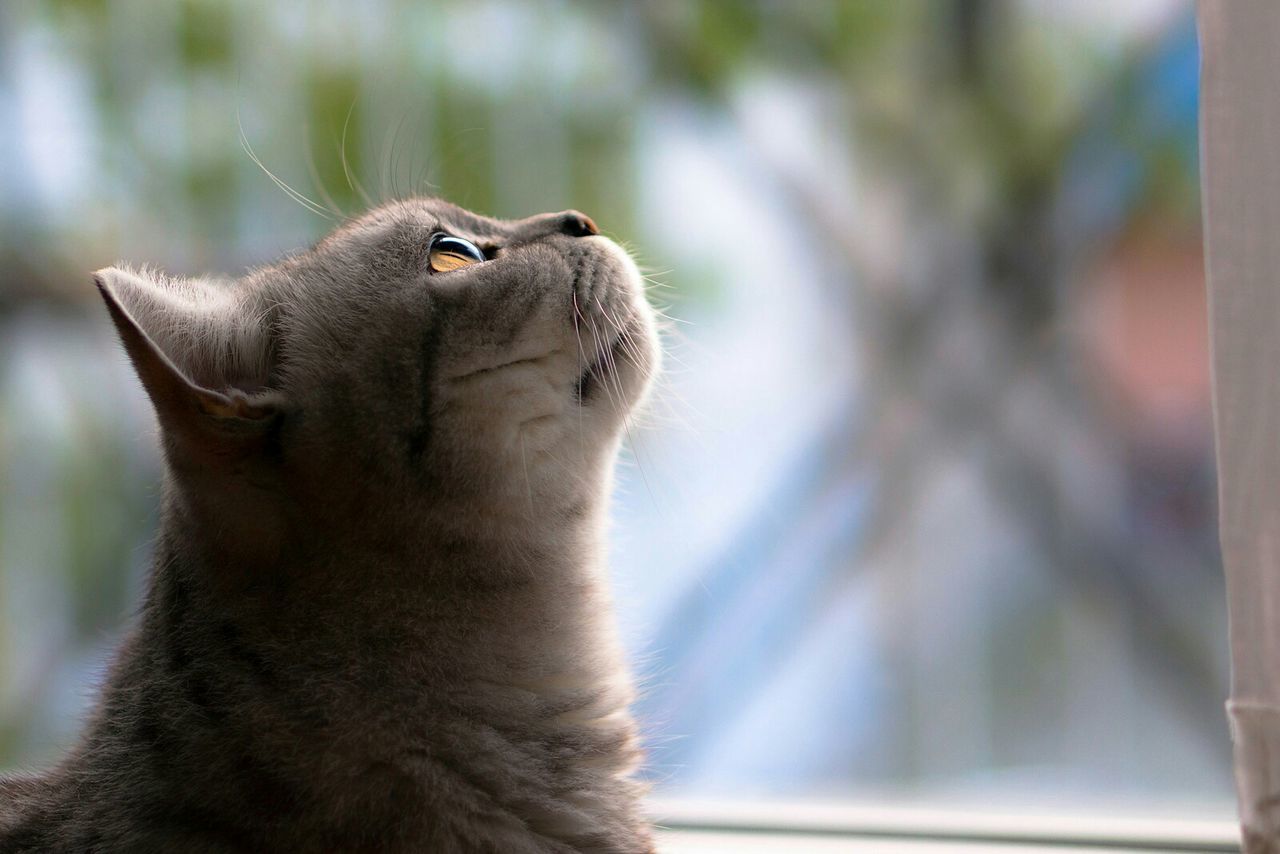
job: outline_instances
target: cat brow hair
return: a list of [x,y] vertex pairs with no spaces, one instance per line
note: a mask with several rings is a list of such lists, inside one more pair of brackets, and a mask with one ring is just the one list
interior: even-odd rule
[[268,178],[296,202],[310,212],[329,220],[334,219],[324,208],[286,183],[267,168],[253,150],[244,129],[240,114],[239,104],[237,100],[236,111],[236,117],[239,140],[243,150]]

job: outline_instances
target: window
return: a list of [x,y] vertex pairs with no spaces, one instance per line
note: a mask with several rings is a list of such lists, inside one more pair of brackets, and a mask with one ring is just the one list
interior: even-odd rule
[[49,760],[73,738],[102,660],[140,593],[159,473],[146,404],[101,317],[83,271],[129,257],[180,271],[237,270],[313,240],[331,225],[279,191],[241,147],[319,206],[360,209],[362,196],[433,192],[501,217],[576,207],[635,249],[671,319],[666,379],[629,433],[618,480],[612,559],[620,621],[643,689],[639,704],[657,793],[669,803],[771,801],[928,804],[928,809],[1168,812],[1231,821],[1225,607],[1216,541],[1196,155],[1197,42],[1190,3],[910,2],[542,4],[384,1],[303,15],[289,5],[75,3],[12,6],[0,36],[0,259],[0,614],[0,766]]

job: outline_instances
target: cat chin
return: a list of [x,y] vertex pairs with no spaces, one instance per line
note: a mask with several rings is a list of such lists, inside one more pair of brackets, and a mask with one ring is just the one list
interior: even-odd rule
[[610,260],[615,281],[613,289],[619,298],[612,308],[613,323],[611,333],[601,345],[594,363],[583,371],[577,382],[579,402],[587,402],[609,383],[613,384],[616,405],[634,406],[646,396],[650,378],[657,370],[660,354],[653,312],[645,299],[644,279],[630,254],[613,240],[603,236],[586,238],[596,244]]
[[[586,406],[597,402],[602,396],[609,397],[611,390],[616,396],[626,389],[618,384],[625,369],[634,366],[635,359],[632,354],[634,334],[630,327],[625,327],[599,349],[596,357],[577,379],[575,386],[575,396],[579,405]],[[626,400],[610,399],[614,404],[631,406],[630,394]]]

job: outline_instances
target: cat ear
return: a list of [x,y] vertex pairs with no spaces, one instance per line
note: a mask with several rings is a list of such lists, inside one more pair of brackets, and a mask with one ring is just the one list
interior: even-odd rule
[[105,268],[93,276],[134,368],[155,407],[162,428],[175,439],[197,442],[223,453],[261,436],[275,419],[280,402],[280,395],[265,388],[272,347],[262,314],[251,309],[231,285],[213,282],[169,280],[117,268]]

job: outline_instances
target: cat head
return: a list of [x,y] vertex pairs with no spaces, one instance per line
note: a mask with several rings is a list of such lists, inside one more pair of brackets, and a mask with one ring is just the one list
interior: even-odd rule
[[634,263],[586,217],[572,211],[507,222],[480,216],[436,199],[414,199],[382,206],[334,231],[312,248],[236,279],[172,279],[150,271],[110,268],[94,274],[125,347],[157,411],[172,482],[189,505],[213,501],[227,514],[239,507],[277,514],[279,505],[319,516],[357,513],[395,520],[431,507],[475,505],[524,513],[567,509],[601,487],[627,416],[643,397],[659,360],[653,321]]

